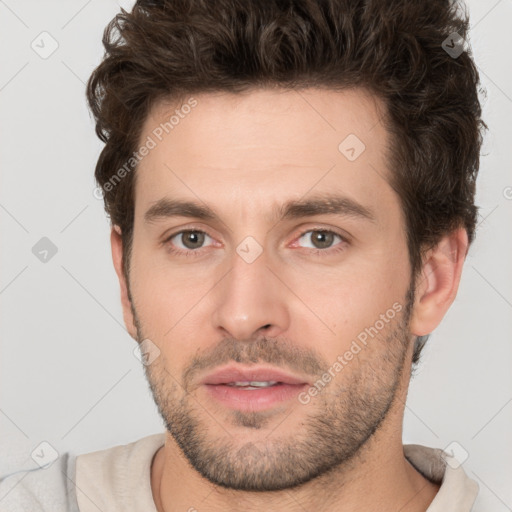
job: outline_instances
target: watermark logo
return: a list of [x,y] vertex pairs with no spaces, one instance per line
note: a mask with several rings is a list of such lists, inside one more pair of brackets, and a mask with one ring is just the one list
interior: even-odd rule
[[31,453],[31,457],[41,468],[46,469],[49,467],[58,459],[59,455],[57,451],[51,444],[46,441],[42,441]]
[[454,469],[456,469],[462,465],[468,458],[469,454],[465,448],[461,444],[456,441],[452,441],[443,451],[442,456],[448,465]]
[[241,258],[247,263],[252,263],[262,254],[263,250],[262,246],[251,236],[248,236],[237,246],[236,251]]
[[456,32],[449,35],[442,43],[442,47],[451,57],[455,59],[459,57],[464,51],[465,47],[465,39]]
[[364,143],[354,134],[350,134],[339,144],[338,149],[350,162],[354,161],[365,151],[366,147]]
[[133,352],[136,358],[141,361],[144,366],[148,366],[152,364],[160,355],[160,350],[157,345],[153,343],[150,339],[144,339],[140,344],[136,346]]
[[46,31],[42,31],[31,43],[31,47],[33,51],[39,55],[39,57],[45,60],[47,59],[58,49],[59,45],[57,41],[51,34]]
[[58,251],[57,247],[48,237],[42,237],[32,248],[32,252],[42,263],[46,263],[50,261],[55,255]]

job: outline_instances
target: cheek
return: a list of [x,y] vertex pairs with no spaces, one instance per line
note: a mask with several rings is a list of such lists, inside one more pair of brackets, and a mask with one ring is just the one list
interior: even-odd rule
[[[397,254],[390,250],[354,255],[339,263],[334,263],[330,266],[309,264],[282,270],[283,280],[290,286],[298,300],[294,307],[295,311],[291,310],[292,320],[303,322],[302,328],[308,331],[313,327],[317,334],[324,332],[328,339],[336,336],[338,344],[343,345],[367,326],[372,325],[396,303],[404,307],[404,300],[409,283],[408,272],[400,270],[407,266],[405,261],[398,261]],[[306,308],[316,315],[318,322],[311,313],[304,314]]]
[[210,297],[216,283],[225,271],[218,275],[209,268],[199,265],[170,265],[162,251],[153,251],[135,246],[132,258],[131,289],[137,315],[142,327],[144,336],[155,342],[163,352],[169,353],[172,349],[172,367],[176,365],[181,354],[189,354],[194,350],[194,346],[201,343],[201,336],[211,339],[213,338],[206,328],[212,324],[208,322],[213,312]]
[[180,275],[170,276],[168,271],[151,251],[138,248],[135,244],[132,256],[131,279],[131,291],[137,315],[144,329],[144,333],[147,337],[161,339],[176,323],[182,307],[186,295],[191,288],[184,287],[180,279]]

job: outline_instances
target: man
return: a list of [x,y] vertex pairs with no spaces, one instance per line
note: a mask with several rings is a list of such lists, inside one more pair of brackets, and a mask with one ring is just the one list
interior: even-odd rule
[[259,2],[147,1],[115,17],[104,34],[105,58],[89,79],[87,95],[99,136],[106,144],[96,166],[96,178],[112,223],[111,242],[127,331],[139,343],[148,381],[167,431],[125,445],[68,459],[59,466],[33,472],[10,498],[53,510],[152,511],[357,511],[470,511],[479,488],[442,450],[402,443],[402,423],[409,379],[427,337],[439,324],[456,296],[464,260],[474,235],[476,216],[474,197],[482,127],[476,67],[463,43],[469,23],[449,1],[271,1]]

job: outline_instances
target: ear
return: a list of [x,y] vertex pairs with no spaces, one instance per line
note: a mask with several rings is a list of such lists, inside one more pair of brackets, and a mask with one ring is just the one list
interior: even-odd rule
[[122,309],[123,309],[123,317],[126,328],[131,337],[137,340],[137,332],[133,316],[130,299],[128,293],[128,287],[123,270],[123,247],[121,234],[121,230],[119,226],[113,226],[111,232],[111,246],[113,262],[120,285]]
[[431,333],[439,324],[455,298],[457,293],[463,266],[468,248],[468,239],[466,229],[458,228],[442,238],[437,245],[426,253],[423,262],[421,271],[416,280],[416,289],[413,312],[411,318],[411,334],[421,336]]

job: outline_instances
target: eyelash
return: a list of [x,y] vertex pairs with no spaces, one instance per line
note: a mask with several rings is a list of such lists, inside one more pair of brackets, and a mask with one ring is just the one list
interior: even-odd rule
[[[310,249],[310,254],[321,257],[333,255],[344,250],[346,245],[348,242],[347,238],[335,231],[321,228],[311,228],[300,233],[296,239],[297,240],[301,238],[306,234],[312,232],[318,232],[337,235],[341,239],[341,243],[337,244],[342,247],[323,249]],[[195,257],[202,254],[201,248],[193,250],[194,249],[187,250],[177,249],[171,246],[169,252],[174,255],[189,257]],[[163,242],[164,245],[170,245],[170,240],[178,235],[186,233],[203,233],[208,236],[210,236],[207,232],[197,229],[186,229],[174,233],[168,236]]]

